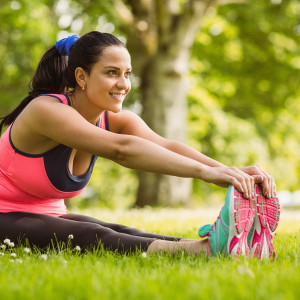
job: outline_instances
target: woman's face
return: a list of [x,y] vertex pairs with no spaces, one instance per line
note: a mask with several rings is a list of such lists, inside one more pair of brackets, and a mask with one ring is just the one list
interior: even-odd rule
[[86,87],[86,92],[89,100],[98,108],[102,110],[108,110],[117,113],[122,109],[122,104],[126,96],[129,92],[131,88],[130,76],[131,72],[131,59],[127,49],[121,46],[109,46],[103,50],[102,54],[98,62],[94,64],[89,75],[87,76]]

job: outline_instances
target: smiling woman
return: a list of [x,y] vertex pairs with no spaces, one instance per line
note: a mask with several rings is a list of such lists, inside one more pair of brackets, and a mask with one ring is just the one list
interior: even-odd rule
[[[74,243],[84,249],[95,247],[100,244],[106,249],[125,251],[146,250],[151,253],[160,251],[172,253],[183,249],[190,254],[204,253],[208,255],[220,253],[235,254],[249,254],[250,250],[247,244],[247,236],[255,217],[255,228],[259,234],[251,233],[252,245],[251,250],[254,256],[273,256],[272,236],[277,226],[279,217],[279,205],[275,195],[275,185],[272,177],[258,166],[239,168],[226,166],[202,154],[188,146],[174,141],[167,140],[153,132],[136,114],[122,110],[122,104],[130,90],[131,59],[126,47],[121,41],[111,34],[93,31],[81,37],[74,35],[59,41],[44,54],[33,77],[31,90],[15,110],[3,118],[0,127],[9,126],[0,139],[0,239],[8,238],[16,242],[20,239],[40,247],[46,247],[54,240],[67,243],[68,237],[72,234]],[[209,237],[204,240],[189,240],[176,237],[148,233],[121,225],[108,223],[87,216],[68,214],[63,199],[74,197],[83,191],[90,179],[97,156],[105,157],[128,168],[183,177],[197,178],[224,187],[231,185],[228,191],[226,202],[216,223],[200,228],[199,235]],[[255,183],[262,183],[256,192],[261,192],[259,199],[260,210],[269,205],[262,219],[255,215],[253,200],[255,196]],[[270,224],[262,231],[266,223]]]
[[94,122],[99,115],[99,112],[107,110],[117,113],[121,111],[122,105],[126,95],[128,94],[131,88],[130,78],[131,68],[131,61],[130,56],[125,47],[115,46],[111,46],[111,47],[104,49],[101,55],[101,59],[93,66],[92,70],[88,73],[80,67],[75,70],[75,74],[78,84],[82,87],[88,86],[86,92],[81,93],[80,97],[75,98],[73,94],[71,97],[72,105],[75,109],[78,107],[78,109],[83,108],[87,112],[93,111],[95,114]]

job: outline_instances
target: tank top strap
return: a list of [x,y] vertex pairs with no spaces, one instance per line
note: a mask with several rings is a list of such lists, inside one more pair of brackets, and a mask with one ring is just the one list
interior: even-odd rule
[[106,130],[109,131],[108,113],[107,109],[106,111],[103,112],[100,117],[99,122],[98,120],[97,125],[101,128]]
[[72,92],[67,92],[63,94],[42,94],[39,96],[48,96],[56,98],[62,103],[66,105],[71,106],[71,102],[70,101],[69,96],[71,93]]
[[[105,130],[109,131],[109,125],[108,112],[106,109],[101,115],[97,123],[97,126]],[[71,93],[72,92],[67,92],[63,94],[41,94],[45,96],[50,96],[58,99],[63,104],[71,106],[71,104],[69,96]]]

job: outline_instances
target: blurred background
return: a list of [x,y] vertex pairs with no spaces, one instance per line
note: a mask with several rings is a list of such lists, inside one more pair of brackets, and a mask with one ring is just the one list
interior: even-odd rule
[[[259,164],[275,178],[283,206],[295,207],[300,204],[300,91],[300,2],[296,0],[221,0],[217,1],[203,0],[57,0],[30,0],[6,1],[0,0],[0,84],[1,88],[0,111],[2,116],[16,106],[29,92],[28,84],[43,53],[59,39],[75,33],[80,35],[93,30],[112,33],[125,42],[131,54],[133,67],[132,90],[123,108],[132,110],[139,114],[153,130],[165,137],[185,142],[205,154],[228,165],[240,166]],[[89,186],[81,196],[67,201],[69,208],[83,209],[97,207],[122,208],[152,206],[192,207],[213,205],[224,200],[225,190],[200,181],[138,172],[126,169],[99,157]]]

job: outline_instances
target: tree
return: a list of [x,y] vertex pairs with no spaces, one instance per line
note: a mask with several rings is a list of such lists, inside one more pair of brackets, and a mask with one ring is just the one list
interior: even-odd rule
[[[86,32],[97,29],[115,34],[127,40],[127,45],[132,55],[134,74],[133,78],[134,88],[126,102],[132,103],[139,99],[144,108],[142,116],[153,129],[165,137],[184,141],[186,136],[185,121],[189,122],[189,143],[204,153],[225,163],[241,165],[261,161],[278,179],[282,179],[282,187],[294,189],[299,187],[298,179],[300,175],[299,152],[299,93],[299,41],[300,33],[298,1],[262,0],[253,0],[247,4],[218,6],[217,11],[214,5],[227,3],[214,1],[182,0],[165,1],[143,0],[72,1],[72,6],[65,7],[65,12],[59,12],[57,8],[73,0],[59,0],[27,1],[6,1],[1,10],[1,32],[0,63],[2,92],[0,105],[2,113],[6,112],[26,95],[28,83],[41,56],[57,37],[58,23],[65,34]],[[154,204],[178,204],[188,202],[189,182],[184,189],[178,182],[182,179],[139,173],[140,183],[137,205]],[[101,198],[107,203],[115,203],[126,192],[126,203],[132,203],[131,195],[137,184],[133,172],[119,169],[117,165],[110,167],[113,163],[105,162],[103,171],[96,169],[91,184],[96,189],[95,200]],[[194,184],[194,191],[211,189],[210,185],[202,184],[198,179]],[[175,189],[171,188],[170,180],[176,181]],[[114,180],[107,181],[107,171]],[[122,179],[122,185],[111,186]],[[97,192],[108,182],[102,193]],[[59,22],[67,16],[68,22]],[[189,87],[189,96],[186,102],[186,93]],[[110,194],[117,189],[118,194]],[[283,178],[290,178],[287,183]],[[187,102],[189,107],[187,116]],[[111,197],[118,199],[111,201]]]
[[[219,7],[218,11],[207,17],[201,31],[198,32],[193,49],[191,64],[191,70],[198,87],[205,87],[205,91],[209,96],[205,102],[200,92],[191,92],[190,103],[193,107],[193,120],[199,124],[208,119],[210,126],[198,133],[194,131],[193,139],[201,142],[203,152],[225,163],[244,164],[258,163],[271,172],[276,180],[279,189],[299,189],[300,166],[299,153],[300,138],[299,133],[300,119],[299,86],[300,82],[299,71],[300,41],[299,10],[299,1],[295,0],[287,1],[268,1],[254,0],[248,5],[230,5]],[[220,116],[222,110],[222,130],[218,125],[218,121],[216,116]],[[201,118],[194,113],[200,106],[202,110]],[[224,132],[229,122],[234,125],[230,127],[231,132]],[[213,104],[219,112],[211,113]],[[207,110],[210,110],[210,117],[204,116]],[[252,130],[245,122],[252,124]],[[218,100],[207,100],[211,97]],[[206,149],[203,144],[209,145]]]
[[[108,14],[121,32],[125,34],[127,41],[127,46],[131,54],[134,73],[140,78],[140,89],[142,109],[142,117],[153,130],[166,138],[185,142],[186,138],[187,103],[187,94],[188,88],[187,77],[190,54],[193,43],[207,9],[212,5],[229,3],[233,1],[189,0],[184,1],[174,0],[163,1],[157,0],[138,1],[132,0],[116,1],[110,0],[110,6],[106,4],[101,6]],[[137,206],[165,204],[170,205],[186,204],[189,200],[191,180],[142,172],[138,172],[139,182],[136,204]],[[94,15],[98,2],[89,2],[83,10],[90,15]]]
[[33,74],[37,64],[42,55],[47,50],[52,40],[53,45],[56,39],[57,27],[56,25],[57,21],[54,11],[54,1],[50,0],[41,2],[37,0],[28,1],[22,0],[17,1],[5,1],[1,7],[0,14],[0,25],[1,29],[0,34],[1,43],[0,50],[1,93],[1,116],[13,108],[25,97],[28,92],[28,84]]

